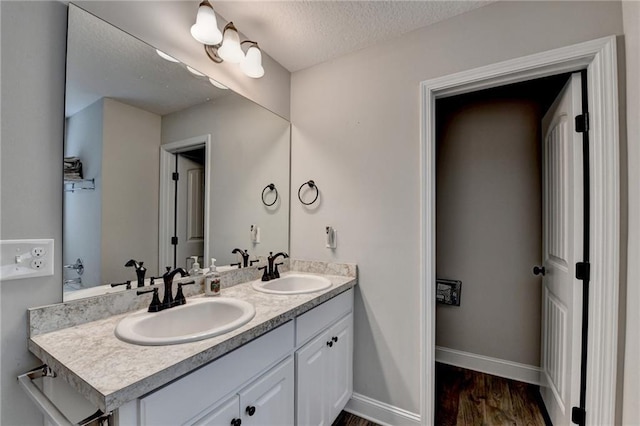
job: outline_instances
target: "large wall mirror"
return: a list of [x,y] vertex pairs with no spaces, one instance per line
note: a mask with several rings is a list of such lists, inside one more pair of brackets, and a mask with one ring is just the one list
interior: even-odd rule
[[156,49],[74,5],[69,4],[67,59],[63,249],[65,301],[92,292],[80,291],[137,279],[133,268],[124,266],[131,259],[144,263],[147,278],[161,275],[166,266],[190,268],[190,256],[198,256],[202,267],[209,265],[207,258],[217,258],[217,265],[230,265],[241,259],[233,249],[248,250],[252,258],[267,255],[269,251],[289,250],[290,125],[288,121],[169,57],[162,57]]

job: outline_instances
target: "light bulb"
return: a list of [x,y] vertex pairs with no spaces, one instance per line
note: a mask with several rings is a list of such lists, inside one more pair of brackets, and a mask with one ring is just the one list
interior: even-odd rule
[[186,66],[187,70],[193,74],[199,77],[203,77],[204,75],[204,74],[196,70],[189,66]]
[[179,61],[171,56],[157,49],[156,50],[157,54],[162,58],[166,60],[171,62],[178,63]]
[[261,51],[257,45],[252,45],[248,50],[245,57],[240,64],[240,67],[244,74],[252,78],[261,78],[265,72],[262,63]]
[[211,78],[209,78],[210,83],[216,87],[223,90],[228,90],[228,87],[222,84]]
[[222,40],[223,36],[218,28],[215,13],[210,3],[206,0],[200,3],[197,13],[196,22],[191,28],[191,35],[199,42],[206,45],[214,45],[219,44]]
[[243,60],[244,54],[240,46],[239,36],[235,27],[231,21],[225,28],[224,35],[221,47],[218,50],[218,56],[225,61],[238,64]]

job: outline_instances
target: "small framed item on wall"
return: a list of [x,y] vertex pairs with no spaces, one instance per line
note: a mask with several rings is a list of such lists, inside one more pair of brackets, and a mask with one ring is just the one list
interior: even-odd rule
[[440,304],[450,305],[455,306],[460,306],[460,302],[461,286],[462,282],[458,280],[436,279],[436,302]]

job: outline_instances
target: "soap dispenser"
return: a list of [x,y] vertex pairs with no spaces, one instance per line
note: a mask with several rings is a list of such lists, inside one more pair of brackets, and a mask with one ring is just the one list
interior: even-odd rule
[[211,264],[209,270],[205,276],[205,296],[220,296],[220,275],[216,267],[215,263],[216,259],[211,257]]
[[200,265],[198,262],[198,255],[190,257],[194,260],[193,261],[192,267],[189,271],[189,275],[193,277],[198,276],[203,274],[201,267],[200,269]]

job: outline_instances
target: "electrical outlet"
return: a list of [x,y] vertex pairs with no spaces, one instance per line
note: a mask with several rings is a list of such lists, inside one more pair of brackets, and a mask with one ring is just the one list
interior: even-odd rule
[[36,277],[53,275],[54,271],[54,241],[51,239],[27,239],[23,240],[4,240],[0,241],[0,281],[13,280]]
[[45,255],[46,254],[46,250],[42,247],[34,247],[31,251],[32,256],[37,257],[41,257]]
[[40,258],[36,258],[31,261],[30,265],[32,269],[39,270],[44,268],[46,264],[44,260]]

